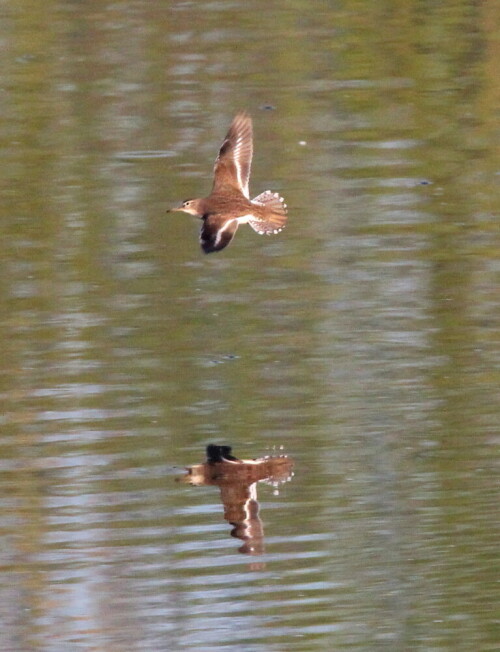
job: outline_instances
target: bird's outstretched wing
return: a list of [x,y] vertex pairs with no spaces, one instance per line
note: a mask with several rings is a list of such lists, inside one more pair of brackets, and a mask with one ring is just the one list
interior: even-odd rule
[[213,193],[225,190],[229,187],[239,190],[245,197],[249,198],[249,181],[253,151],[253,135],[252,120],[249,114],[245,112],[239,112],[233,120],[221,147],[214,166],[214,176]]
[[206,254],[221,250],[230,244],[238,228],[238,220],[221,221],[217,215],[207,215],[202,218],[203,222],[200,232],[200,246]]

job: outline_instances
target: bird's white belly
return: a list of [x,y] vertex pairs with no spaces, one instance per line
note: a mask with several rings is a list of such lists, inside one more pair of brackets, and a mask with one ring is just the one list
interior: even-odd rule
[[236,218],[236,220],[238,223],[239,224],[246,224],[251,219],[256,217],[251,214],[246,214]]

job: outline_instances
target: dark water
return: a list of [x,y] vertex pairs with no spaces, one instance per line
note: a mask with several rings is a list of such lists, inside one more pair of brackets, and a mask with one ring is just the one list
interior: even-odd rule
[[[329,650],[495,650],[500,642],[498,573],[499,271],[497,104],[499,92],[496,2],[280,2],[50,2],[0,5],[0,144],[1,149],[0,412],[0,634],[2,651],[240,650],[266,652]],[[212,161],[233,114],[242,107],[254,116],[255,152],[251,191],[278,190],[289,204],[289,227],[279,236],[266,239],[243,227],[227,250],[207,257],[199,251],[196,219],[180,214],[165,216],[166,207],[210,190]],[[201,462],[209,442],[228,443],[242,458],[285,452],[296,461],[292,482],[257,485],[264,551],[256,556],[239,553],[216,486],[194,487],[176,482],[185,465]]]

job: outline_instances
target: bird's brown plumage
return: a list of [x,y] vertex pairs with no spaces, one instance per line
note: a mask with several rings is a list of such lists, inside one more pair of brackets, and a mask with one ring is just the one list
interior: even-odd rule
[[253,135],[252,120],[248,113],[242,111],[235,116],[221,146],[214,165],[214,180],[211,194],[206,198],[187,200],[179,207],[172,209],[186,212],[200,217],[203,221],[200,236],[200,244],[205,253],[218,251],[226,247],[234,237],[239,224],[248,223],[259,234],[268,234],[277,233],[283,229],[287,220],[286,204],[278,194],[266,191],[250,201],[248,188],[253,152]]

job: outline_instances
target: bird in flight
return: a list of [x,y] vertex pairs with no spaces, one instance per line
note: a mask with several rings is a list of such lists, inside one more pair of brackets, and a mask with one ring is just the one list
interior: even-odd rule
[[249,114],[242,111],[235,116],[219,151],[214,167],[214,179],[211,194],[205,198],[184,200],[180,206],[170,209],[166,212],[181,211],[201,218],[200,244],[205,254],[222,250],[231,242],[240,224],[248,223],[256,233],[269,235],[279,233],[285,226],[287,219],[287,208],[280,194],[267,190],[251,200],[249,196],[249,181],[253,151],[253,135],[252,120]]

